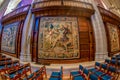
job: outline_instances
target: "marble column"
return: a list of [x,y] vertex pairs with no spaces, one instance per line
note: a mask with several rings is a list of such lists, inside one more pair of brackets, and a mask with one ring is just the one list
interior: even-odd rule
[[97,7],[97,5],[94,0],[87,0],[84,2],[91,3],[92,4],[95,11],[94,15],[91,16],[91,19],[94,33],[96,46],[95,56],[95,60],[102,60],[107,58],[108,57],[107,44],[107,39],[104,25],[102,18],[102,16],[101,16],[99,11]]
[[31,6],[25,21],[23,29],[22,38],[21,51],[20,56],[20,60],[26,62],[31,62],[31,58],[30,49],[30,44],[31,40],[30,42],[31,38],[32,26],[33,26],[34,16],[31,12],[31,7],[32,9],[33,5],[32,3]]

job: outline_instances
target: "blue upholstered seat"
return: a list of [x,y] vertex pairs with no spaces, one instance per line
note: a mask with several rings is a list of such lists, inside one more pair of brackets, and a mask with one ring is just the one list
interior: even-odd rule
[[112,76],[106,75],[102,77],[102,80],[111,80],[112,78]]
[[79,69],[80,71],[74,71],[73,71],[69,73],[73,76],[81,74],[80,73],[81,70],[82,71],[84,69],[82,65],[79,65]]
[[[74,79],[75,80],[85,80],[84,76],[83,76],[79,74],[80,75],[74,76],[73,80]],[[83,70],[83,73],[88,76],[89,72],[86,68]]]
[[108,64],[102,64],[101,67],[102,69],[106,70],[108,66],[106,65]]
[[60,76],[60,72],[52,72],[51,76]]
[[98,71],[98,69],[94,68],[90,68],[89,71],[94,72]]
[[89,71],[94,72],[98,71],[97,67],[98,68],[100,68],[101,64],[102,63],[96,62],[95,63],[95,68],[90,68]]
[[50,77],[50,79],[48,80],[62,80],[62,78],[60,78]]
[[10,78],[14,78],[16,74],[14,73],[10,74],[9,75]]
[[5,66],[3,65],[1,65],[0,68],[1,69],[5,68]]
[[117,62],[117,60],[116,59],[112,59],[111,62],[112,64],[116,64]]
[[[98,76],[103,76],[101,75],[106,74],[104,72],[100,71],[95,71],[97,72],[93,72]],[[102,64],[101,67],[101,69],[107,70],[107,64]]]
[[94,73],[98,76],[102,76],[104,73],[105,75],[105,73],[101,71],[98,71]]
[[62,69],[63,71],[62,67],[63,69],[62,65],[59,72],[52,72],[51,76],[49,80],[62,80],[62,76],[63,72]]
[[75,76],[73,80],[85,80],[85,78],[81,76]]
[[[111,80],[113,77],[110,75],[106,74],[101,77],[102,79],[103,80]],[[112,66],[109,66],[108,71],[112,73],[115,73],[116,72],[116,68]]]
[[89,80],[98,80],[98,77],[94,74],[90,74],[89,78],[91,79]]
[[111,66],[107,69],[111,72],[116,72],[116,68],[112,66]]
[[85,68],[83,71],[84,74],[88,76],[89,72],[89,70]]
[[82,65],[79,65],[79,70],[83,70],[84,69]]
[[96,66],[100,67],[101,63],[97,62],[95,62],[95,66]]

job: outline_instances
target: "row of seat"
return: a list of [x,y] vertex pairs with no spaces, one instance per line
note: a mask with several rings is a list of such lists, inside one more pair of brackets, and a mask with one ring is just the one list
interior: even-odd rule
[[[117,72],[117,68],[116,67],[111,65],[107,63],[106,64],[106,60],[105,63],[103,63],[95,62],[95,66],[92,68],[86,68],[81,65],[79,65],[79,70],[78,71],[74,71],[70,72],[70,80],[110,80],[117,79],[117,74],[118,76]],[[50,77],[49,80],[63,80],[63,67],[61,67],[60,71],[56,72],[52,72]]]
[[[44,75],[46,77],[47,77],[46,70],[45,66],[44,66],[37,70],[33,72],[32,72],[31,68],[30,63],[22,65],[20,65],[19,61],[12,61],[12,59],[10,58],[2,57],[0,54],[0,75],[6,80],[43,80]],[[111,65],[112,58],[111,60],[106,59],[104,63],[95,62],[95,64],[94,68],[86,68],[81,65],[79,65],[79,70],[77,71],[71,71],[70,74],[70,80],[111,80],[116,79],[117,70],[116,66]],[[52,72],[51,76],[50,76],[49,80],[63,80],[63,67],[61,66],[60,70],[57,72]]]
[[109,64],[110,65],[115,66],[115,67],[120,69],[120,54],[112,57],[110,58],[112,59],[105,59],[105,63]]
[[70,73],[70,79],[72,75],[72,80],[114,80],[112,79],[116,78],[116,68],[112,66],[108,66],[107,64],[102,64],[98,62],[97,63],[96,61],[95,66],[96,67],[88,69],[84,68],[81,64],[79,67],[79,71],[74,71]]
[[37,70],[29,75],[29,76],[24,77],[23,80],[43,80],[44,78],[43,79],[44,75],[47,79],[46,69],[44,65],[43,67],[42,67],[38,70]]
[[30,63],[24,64],[24,65],[19,63],[19,61],[17,60],[12,60],[11,58],[7,58],[6,56],[3,57],[0,53],[0,75],[3,80],[43,80],[43,78],[44,74],[46,78],[47,77],[46,73],[46,69],[45,66],[44,66],[37,70],[33,72],[32,71]]
[[37,70],[33,72],[32,72],[31,68],[30,63],[26,64],[25,64],[14,69],[15,70],[10,70],[5,74],[3,75],[5,76],[4,79],[9,80],[43,80],[43,77],[44,75],[47,76],[46,74],[46,70],[45,66],[44,66]]

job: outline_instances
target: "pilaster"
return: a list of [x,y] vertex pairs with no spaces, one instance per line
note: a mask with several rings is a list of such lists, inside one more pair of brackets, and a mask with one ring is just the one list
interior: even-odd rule
[[[31,62],[31,58],[30,49],[30,44],[31,40],[30,42],[31,38],[32,27],[33,25],[34,16],[31,12],[31,9],[33,5],[31,3],[31,6],[25,21],[23,29],[22,40],[21,47],[20,60],[26,62]],[[33,0],[33,1],[34,1],[35,0]]]
[[88,0],[92,2],[89,3],[93,4],[93,6],[95,10],[95,14],[94,15],[93,14],[91,18],[94,32],[96,44],[95,59],[96,60],[102,60],[107,58],[108,56],[107,45],[107,41],[105,29],[104,24],[102,18],[102,16],[101,16],[97,6],[94,1],[95,0]]

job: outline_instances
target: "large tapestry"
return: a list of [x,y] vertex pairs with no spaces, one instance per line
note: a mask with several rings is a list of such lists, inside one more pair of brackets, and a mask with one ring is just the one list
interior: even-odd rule
[[79,38],[78,29],[77,18],[75,17],[42,17],[40,21],[39,35],[38,48],[38,58],[51,59],[64,59],[79,58]]
[[107,23],[107,25],[110,37],[111,48],[111,52],[118,51],[120,49],[119,46],[119,38],[118,33],[117,26],[109,23]]
[[1,50],[13,53],[15,53],[15,46],[16,34],[18,26],[19,23],[17,22],[15,23],[9,24],[4,26],[3,32],[2,35],[2,39]]

